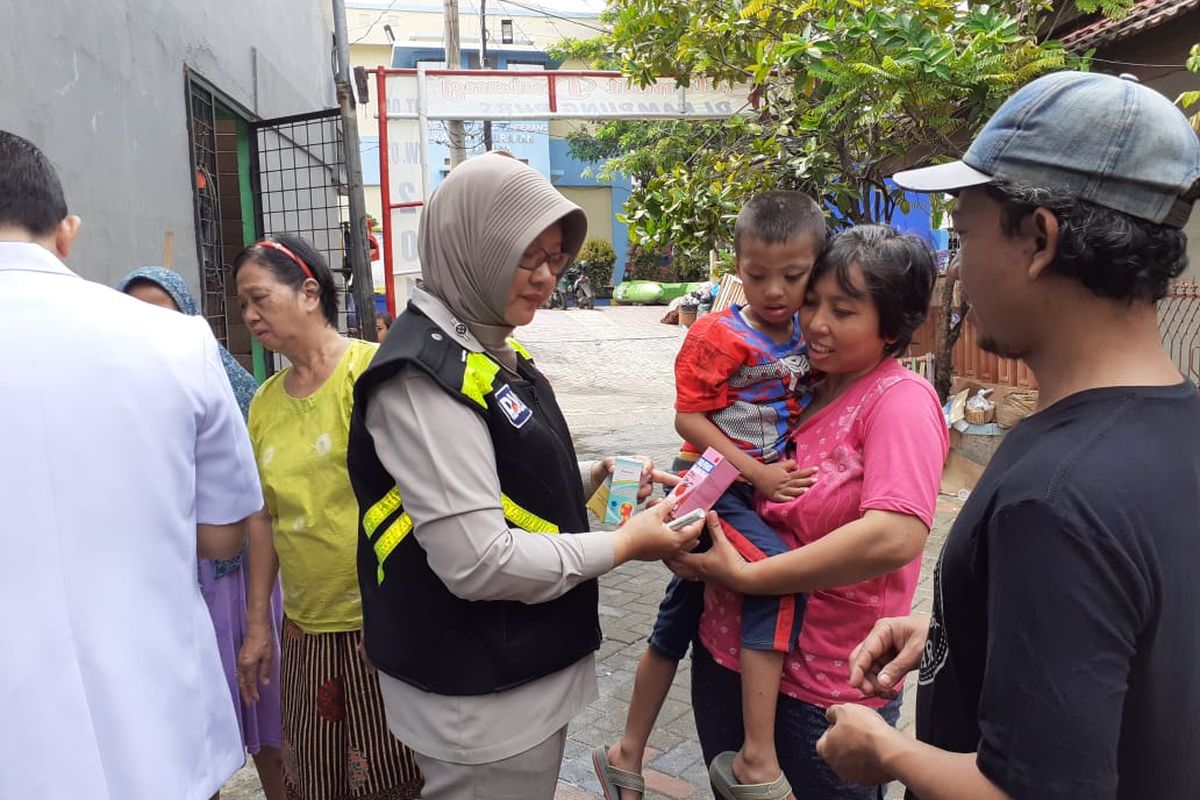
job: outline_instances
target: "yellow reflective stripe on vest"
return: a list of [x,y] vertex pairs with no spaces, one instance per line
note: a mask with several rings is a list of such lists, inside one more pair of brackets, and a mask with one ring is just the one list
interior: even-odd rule
[[[385,577],[384,563],[394,550],[412,530],[414,526],[411,516],[404,512],[392,523],[374,543],[373,547],[378,564],[377,573],[377,581],[381,584]],[[526,531],[545,534],[558,534],[560,530],[557,526],[519,505],[506,495],[501,494],[501,503],[504,517]],[[385,498],[372,506],[364,517],[364,529],[369,537],[387,515],[395,511],[400,506],[400,496],[397,489],[393,489]],[[374,524],[368,527],[367,520],[368,516],[372,518]]]
[[527,349],[518,342],[515,338],[509,337],[507,341],[514,351],[528,360],[533,360]]
[[362,520],[365,533],[369,538],[373,536],[374,532],[385,519],[401,507],[402,500],[398,487],[393,487],[384,497],[370,507],[364,515]]
[[502,494],[501,499],[502,510],[505,518],[514,523],[523,530],[535,533],[558,534],[560,529],[554,524],[521,507],[506,495]]
[[462,383],[461,392],[482,407],[487,408],[486,396],[492,392],[494,380],[500,369],[499,365],[485,354],[468,352],[466,356],[466,360]]
[[394,521],[375,542],[373,546],[378,562],[377,578],[379,583],[382,583],[384,576],[384,562],[400,543],[413,529],[413,522],[408,513],[404,513]]

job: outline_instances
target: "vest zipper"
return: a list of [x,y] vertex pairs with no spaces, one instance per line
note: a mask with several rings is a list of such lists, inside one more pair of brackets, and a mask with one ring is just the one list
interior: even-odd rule
[[555,424],[551,424],[547,417],[544,414],[536,382],[528,379],[524,376],[519,376],[529,384],[535,407],[538,413],[546,423],[552,434],[560,444],[569,452],[573,452],[573,443],[568,442],[564,442]]

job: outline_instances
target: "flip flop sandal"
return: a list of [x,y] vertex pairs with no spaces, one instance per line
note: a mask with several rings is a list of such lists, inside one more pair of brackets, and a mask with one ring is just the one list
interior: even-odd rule
[[726,800],[785,800],[793,793],[790,785],[783,773],[774,781],[769,783],[751,784],[740,784],[733,772],[733,764],[736,753],[732,751],[726,751],[719,754],[710,765],[709,772],[710,780],[720,796]]
[[617,768],[610,763],[607,756],[607,749],[603,744],[593,748],[592,755],[593,766],[603,792],[604,800],[620,800],[619,788],[632,790],[644,795],[645,785],[642,775]]

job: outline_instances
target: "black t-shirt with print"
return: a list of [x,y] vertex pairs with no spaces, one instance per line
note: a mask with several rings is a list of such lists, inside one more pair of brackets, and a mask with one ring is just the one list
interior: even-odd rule
[[1190,382],[1171,387],[1126,387],[1091,390],[1070,397],[1020,423],[1008,435],[957,520],[942,553],[935,580],[934,611],[919,678],[917,733],[921,740],[950,751],[978,752],[977,765],[988,778],[1015,798],[1158,800],[1200,799],[1200,396]]

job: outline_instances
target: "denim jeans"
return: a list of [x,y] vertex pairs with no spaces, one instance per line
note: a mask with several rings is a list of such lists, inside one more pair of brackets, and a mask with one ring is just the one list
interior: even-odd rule
[[[776,749],[782,769],[798,798],[802,800],[883,800],[887,786],[866,786],[844,783],[816,753],[815,744],[829,726],[823,708],[780,694],[778,698],[776,717]],[[705,761],[708,765],[720,752],[740,750],[744,737],[739,674],[718,664],[698,640],[693,648],[691,687],[693,712]],[[880,713],[893,727],[899,717],[901,698],[897,698],[880,709]]]
[[[743,596],[741,643],[745,649],[788,652],[797,639],[802,622],[806,597],[802,595]],[[703,603],[704,583],[687,581],[675,576],[671,581],[662,600],[649,643],[655,651],[676,662],[683,658],[698,629]],[[712,509],[721,517],[726,535],[744,557],[755,561],[790,550],[777,532],[764,522],[755,511],[753,488],[746,484],[736,483],[720,497]],[[698,550],[708,549],[712,543],[704,533]]]

